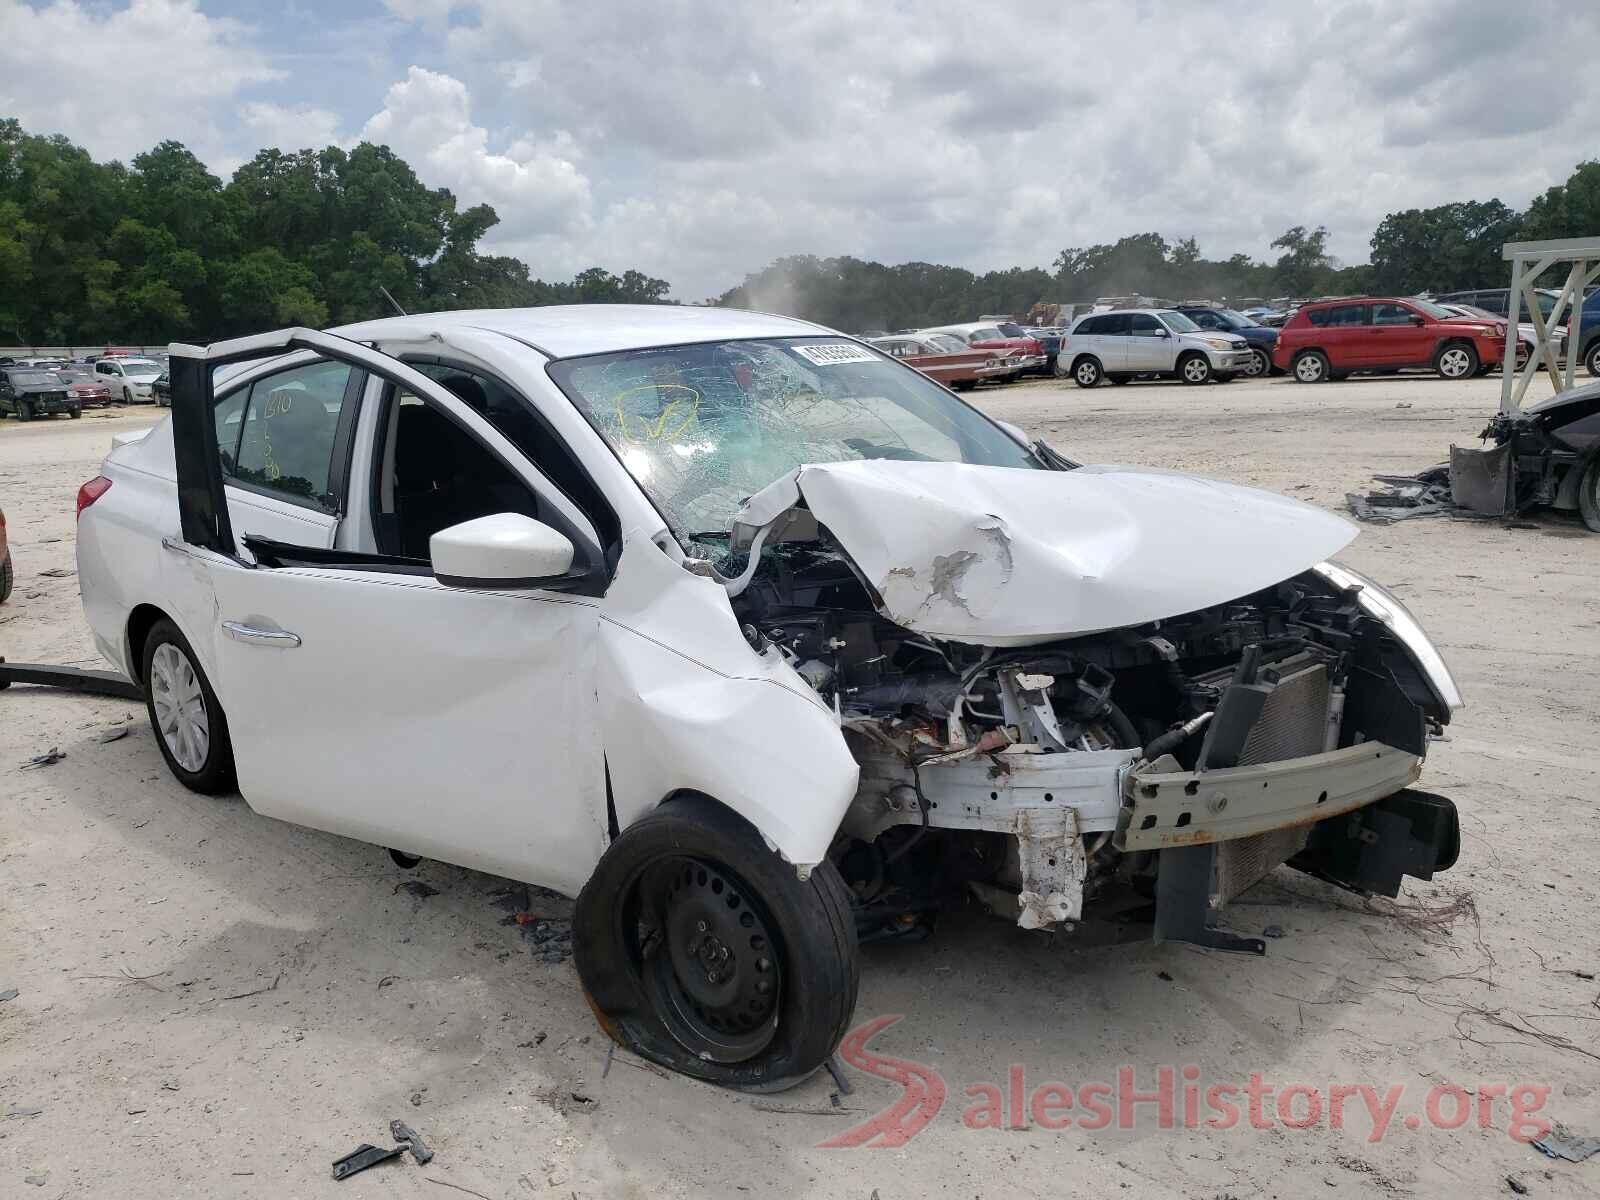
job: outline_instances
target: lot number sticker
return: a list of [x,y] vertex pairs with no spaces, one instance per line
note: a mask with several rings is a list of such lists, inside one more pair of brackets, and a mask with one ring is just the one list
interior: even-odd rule
[[874,355],[862,348],[848,343],[824,343],[793,346],[794,351],[814,364],[821,366],[854,363],[871,363],[877,361]]

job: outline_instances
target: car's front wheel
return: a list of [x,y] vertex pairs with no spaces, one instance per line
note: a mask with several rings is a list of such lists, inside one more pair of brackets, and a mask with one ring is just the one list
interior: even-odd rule
[[1182,382],[1189,385],[1200,385],[1210,381],[1213,373],[1209,359],[1203,354],[1191,353],[1180,360],[1178,364],[1178,375]]
[[19,401],[17,407],[17,417],[19,421],[29,421],[33,419],[33,412],[31,403],[27,401]]
[[1600,453],[1590,457],[1579,480],[1578,497],[1578,506],[1582,519],[1589,530],[1600,533]]
[[212,795],[230,792],[235,786],[234,765],[226,717],[189,643],[173,622],[165,618],[157,621],[146,638],[142,658],[142,672],[149,715],[162,755],[175,777],[193,791]]
[[1072,368],[1074,381],[1080,388],[1092,388],[1100,382],[1104,374],[1100,361],[1089,354],[1077,359]]
[[824,1065],[845,1033],[854,1009],[859,977],[857,941],[847,890],[835,867],[824,861],[801,882],[795,868],[767,846],[755,827],[727,808],[701,795],[670,800],[623,831],[606,851],[577,900],[574,916],[574,949],[579,977],[604,1030],[621,1045],[663,1066],[730,1088],[761,1092],[793,1087]]
[[1265,378],[1269,376],[1272,366],[1270,355],[1262,348],[1251,348],[1251,362],[1244,370],[1245,376],[1249,378]]
[[1457,342],[1444,345],[1436,353],[1433,364],[1435,371],[1444,379],[1463,379],[1472,377],[1478,372],[1479,358],[1474,348],[1469,344]]
[[1327,357],[1319,351],[1312,350],[1303,352],[1296,356],[1291,368],[1296,381],[1302,383],[1317,383],[1324,382],[1330,377],[1329,364]]
[[1585,365],[1591,377],[1600,378],[1600,339],[1596,339],[1587,350],[1585,357]]

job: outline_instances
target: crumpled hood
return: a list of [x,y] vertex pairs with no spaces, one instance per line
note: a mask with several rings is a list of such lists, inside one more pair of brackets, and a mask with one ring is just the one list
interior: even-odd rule
[[1324,510],[1269,492],[1165,471],[1117,466],[1088,466],[1065,472],[894,460],[866,460],[800,467],[747,500],[733,529],[733,547],[749,546],[757,530],[779,520],[802,500],[814,518],[827,529],[881,598],[880,614],[904,627],[937,638],[993,646],[1024,645],[1148,622],[1236,599],[1296,575],[1336,553],[1356,537],[1356,526]]

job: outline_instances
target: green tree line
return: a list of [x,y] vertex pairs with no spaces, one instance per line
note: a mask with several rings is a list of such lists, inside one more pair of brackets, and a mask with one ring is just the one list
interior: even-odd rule
[[[477,246],[499,218],[486,203],[463,208],[448,189],[430,188],[388,147],[370,144],[293,152],[264,148],[224,183],[179,142],[165,141],[128,162],[99,163],[65,137],[29,135],[14,118],[0,119],[0,340],[26,345],[209,340],[296,323],[322,327],[388,314],[384,288],[408,311],[591,302],[668,302],[670,283],[639,271],[590,268],[569,281],[545,282],[516,258],[481,253]],[[888,265],[849,257],[794,256],[778,259],[709,303],[785,312],[843,329],[900,328],[970,319],[984,313],[1025,313],[1038,302],[1070,302],[1135,292],[1172,298],[1394,293],[1504,285],[1508,275],[1499,250],[1504,241],[1600,234],[1600,162],[1590,161],[1519,213],[1495,198],[1389,213],[1372,233],[1370,263],[1345,267],[1328,255],[1326,227],[1294,226],[1273,242],[1274,259],[1206,258],[1195,240],[1145,232],[1110,243],[1061,249],[1049,266],[984,272],[922,262]]]
[[461,209],[449,189],[429,188],[388,148],[371,144],[292,153],[264,148],[225,184],[180,143],[168,141],[124,163],[98,163],[66,138],[29,135],[11,118],[0,120],[0,340],[26,345],[210,340],[292,324],[326,326],[393,313],[379,288],[386,288],[407,311],[585,302],[662,302],[670,284],[630,269],[619,276],[597,267],[555,284],[531,277],[525,262],[477,252],[478,242],[499,220],[488,204]]
[[1275,259],[1259,262],[1244,254],[1208,260],[1193,237],[1172,241],[1154,232],[1125,237],[1114,243],[1062,249],[1048,268],[1015,268],[984,273],[920,262],[890,266],[849,257],[792,256],[779,259],[716,299],[717,304],[782,312],[846,330],[900,329],[974,319],[981,314],[1025,314],[1037,303],[1092,301],[1096,296],[1141,294],[1172,299],[1305,297],[1367,293],[1400,295],[1508,285],[1509,269],[1502,256],[1503,242],[1600,235],[1600,162],[1582,162],[1564,184],[1550,188],[1519,213],[1498,200],[1457,202],[1388,214],[1372,234],[1370,263],[1345,267],[1328,255],[1326,227],[1294,226],[1272,242]]

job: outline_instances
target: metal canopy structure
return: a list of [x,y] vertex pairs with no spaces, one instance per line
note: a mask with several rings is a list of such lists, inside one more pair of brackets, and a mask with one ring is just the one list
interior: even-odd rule
[[[1600,237],[1505,243],[1502,257],[1512,263],[1507,336],[1502,374],[1501,413],[1508,414],[1518,410],[1534,373],[1545,369],[1557,393],[1574,387],[1585,287],[1600,276]],[[1571,264],[1548,319],[1541,312],[1534,284],[1545,271],[1558,264]],[[1515,366],[1520,310],[1525,305],[1535,329],[1535,346],[1520,372]],[[1566,340],[1564,372],[1550,336],[1570,307],[1571,321]]]

